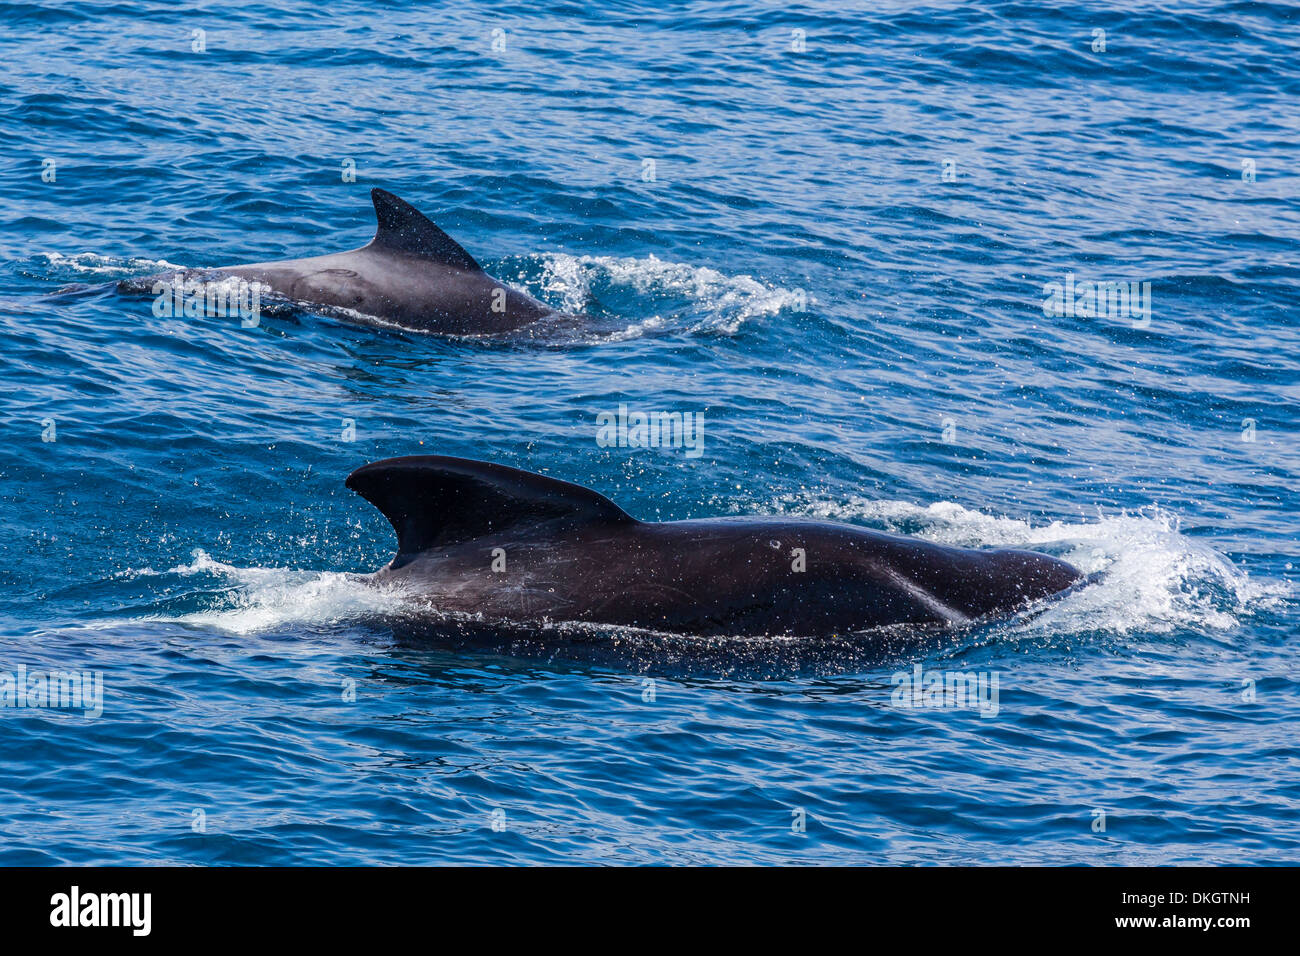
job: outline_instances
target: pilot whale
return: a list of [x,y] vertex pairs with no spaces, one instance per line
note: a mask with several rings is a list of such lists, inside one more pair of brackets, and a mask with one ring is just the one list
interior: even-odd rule
[[650,522],[637,520],[599,493],[572,483],[492,463],[442,456],[413,456],[383,460],[358,468],[345,483],[380,510],[397,533],[397,552],[390,564],[362,580],[407,590],[439,611],[467,613],[502,622],[588,622],[709,636],[826,635],[900,624],[953,625],[1010,614],[1028,603],[1061,592],[1082,580],[1078,569],[1045,554],[1019,550],[971,550],[822,521],[762,517]]
[[[526,294],[490,276],[466,250],[410,204],[381,188],[370,191],[378,224],[373,239],[361,248],[298,259],[223,266],[199,271],[204,282],[233,277],[270,290],[298,304],[345,310],[363,320],[371,318],[412,331],[460,335],[490,335],[513,331],[559,313]],[[153,279],[133,280],[127,284],[128,291]]]

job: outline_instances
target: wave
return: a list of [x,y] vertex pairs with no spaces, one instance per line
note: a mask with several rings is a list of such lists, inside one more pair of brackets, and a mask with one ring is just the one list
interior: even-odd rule
[[[540,275],[520,275],[521,282],[533,284],[535,293],[560,310],[576,314],[618,301],[635,302],[638,311],[654,310],[652,314],[632,321],[602,338],[614,340],[635,338],[671,329],[733,335],[749,320],[776,315],[783,311],[804,311],[816,300],[804,290],[787,288],[745,274],[729,275],[710,267],[665,261],[655,257],[576,256],[554,253],[538,257]],[[633,309],[617,310],[630,315]]]
[[151,259],[140,257],[107,256],[89,252],[66,255],[57,252],[37,254],[34,258],[43,265],[42,277],[50,279],[86,279],[107,281],[143,275],[169,270],[183,270],[187,267],[161,259]]
[[251,634],[294,625],[325,628],[400,611],[404,605],[404,596],[397,590],[369,585],[352,573],[307,571],[273,567],[239,567],[215,559],[203,550],[195,550],[192,562],[160,572],[147,568],[124,571],[120,576],[136,580],[152,578],[182,578],[198,595],[200,609],[173,613],[156,610],[146,611],[141,620],[197,625],[235,634]]

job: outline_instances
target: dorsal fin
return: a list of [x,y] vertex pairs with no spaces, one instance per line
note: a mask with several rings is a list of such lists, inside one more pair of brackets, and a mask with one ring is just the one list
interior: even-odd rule
[[413,206],[391,193],[379,188],[372,188],[372,197],[377,219],[377,230],[371,245],[435,261],[466,271],[481,271],[481,267],[468,252]]
[[622,524],[636,521],[616,505],[596,492],[579,485],[496,464],[444,456],[410,456],[382,460],[359,468],[346,478],[346,486],[362,495],[386,516],[398,534],[397,566],[421,551],[464,543],[485,535],[555,521],[568,525],[595,522]]

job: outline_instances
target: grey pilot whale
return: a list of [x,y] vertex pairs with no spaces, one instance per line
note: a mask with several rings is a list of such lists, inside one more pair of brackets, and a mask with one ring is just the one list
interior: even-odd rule
[[1081,582],[1082,573],[1061,560],[1032,551],[957,548],[837,523],[769,517],[743,517],[657,522],[637,520],[604,496],[583,486],[498,464],[444,456],[412,456],[381,460],[356,469],[345,482],[386,516],[397,535],[397,553],[387,566],[362,578],[371,584],[395,586],[425,601],[438,612],[463,612],[487,621],[607,624],[704,636],[817,636],[897,625],[958,625],[1004,615]]
[[[232,277],[274,292],[296,304],[344,311],[361,320],[371,319],[412,331],[457,335],[491,335],[513,331],[560,313],[489,275],[467,251],[412,205],[381,188],[370,190],[378,226],[372,240],[360,248],[297,259],[223,266],[199,270],[203,283]],[[160,277],[125,283],[128,292]]]

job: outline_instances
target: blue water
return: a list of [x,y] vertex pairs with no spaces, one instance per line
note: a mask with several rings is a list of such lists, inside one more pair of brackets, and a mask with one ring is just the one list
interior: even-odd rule
[[[0,671],[102,671],[103,711],[0,708],[0,863],[431,863],[435,862],[1280,863],[1300,852],[1300,670],[1297,666],[1297,514],[1300,510],[1300,12],[1285,3],[779,4],[446,3],[425,9],[365,2],[0,3],[0,126],[7,160],[0,195]],[[1047,608],[919,648],[859,636],[817,641],[714,640],[555,628],[484,636],[415,624],[408,600],[350,582],[391,557],[392,529],[342,482],[353,467],[384,456],[433,452],[504,462],[592,486],[642,518],[804,514],[970,546],[1032,546],[1103,576]],[[374,231],[368,191],[378,184],[414,202],[498,275],[557,307],[598,316],[590,330],[561,340],[455,341],[360,327],[302,311],[272,310],[252,329],[228,318],[159,319],[115,282],[168,268],[292,257],[362,245]],[[619,407],[703,413],[704,453],[597,446],[596,415]],[[1044,285],[1076,279],[1150,281],[1150,319],[1044,314]],[[896,692],[915,666],[998,678],[997,710],[910,706]]]

